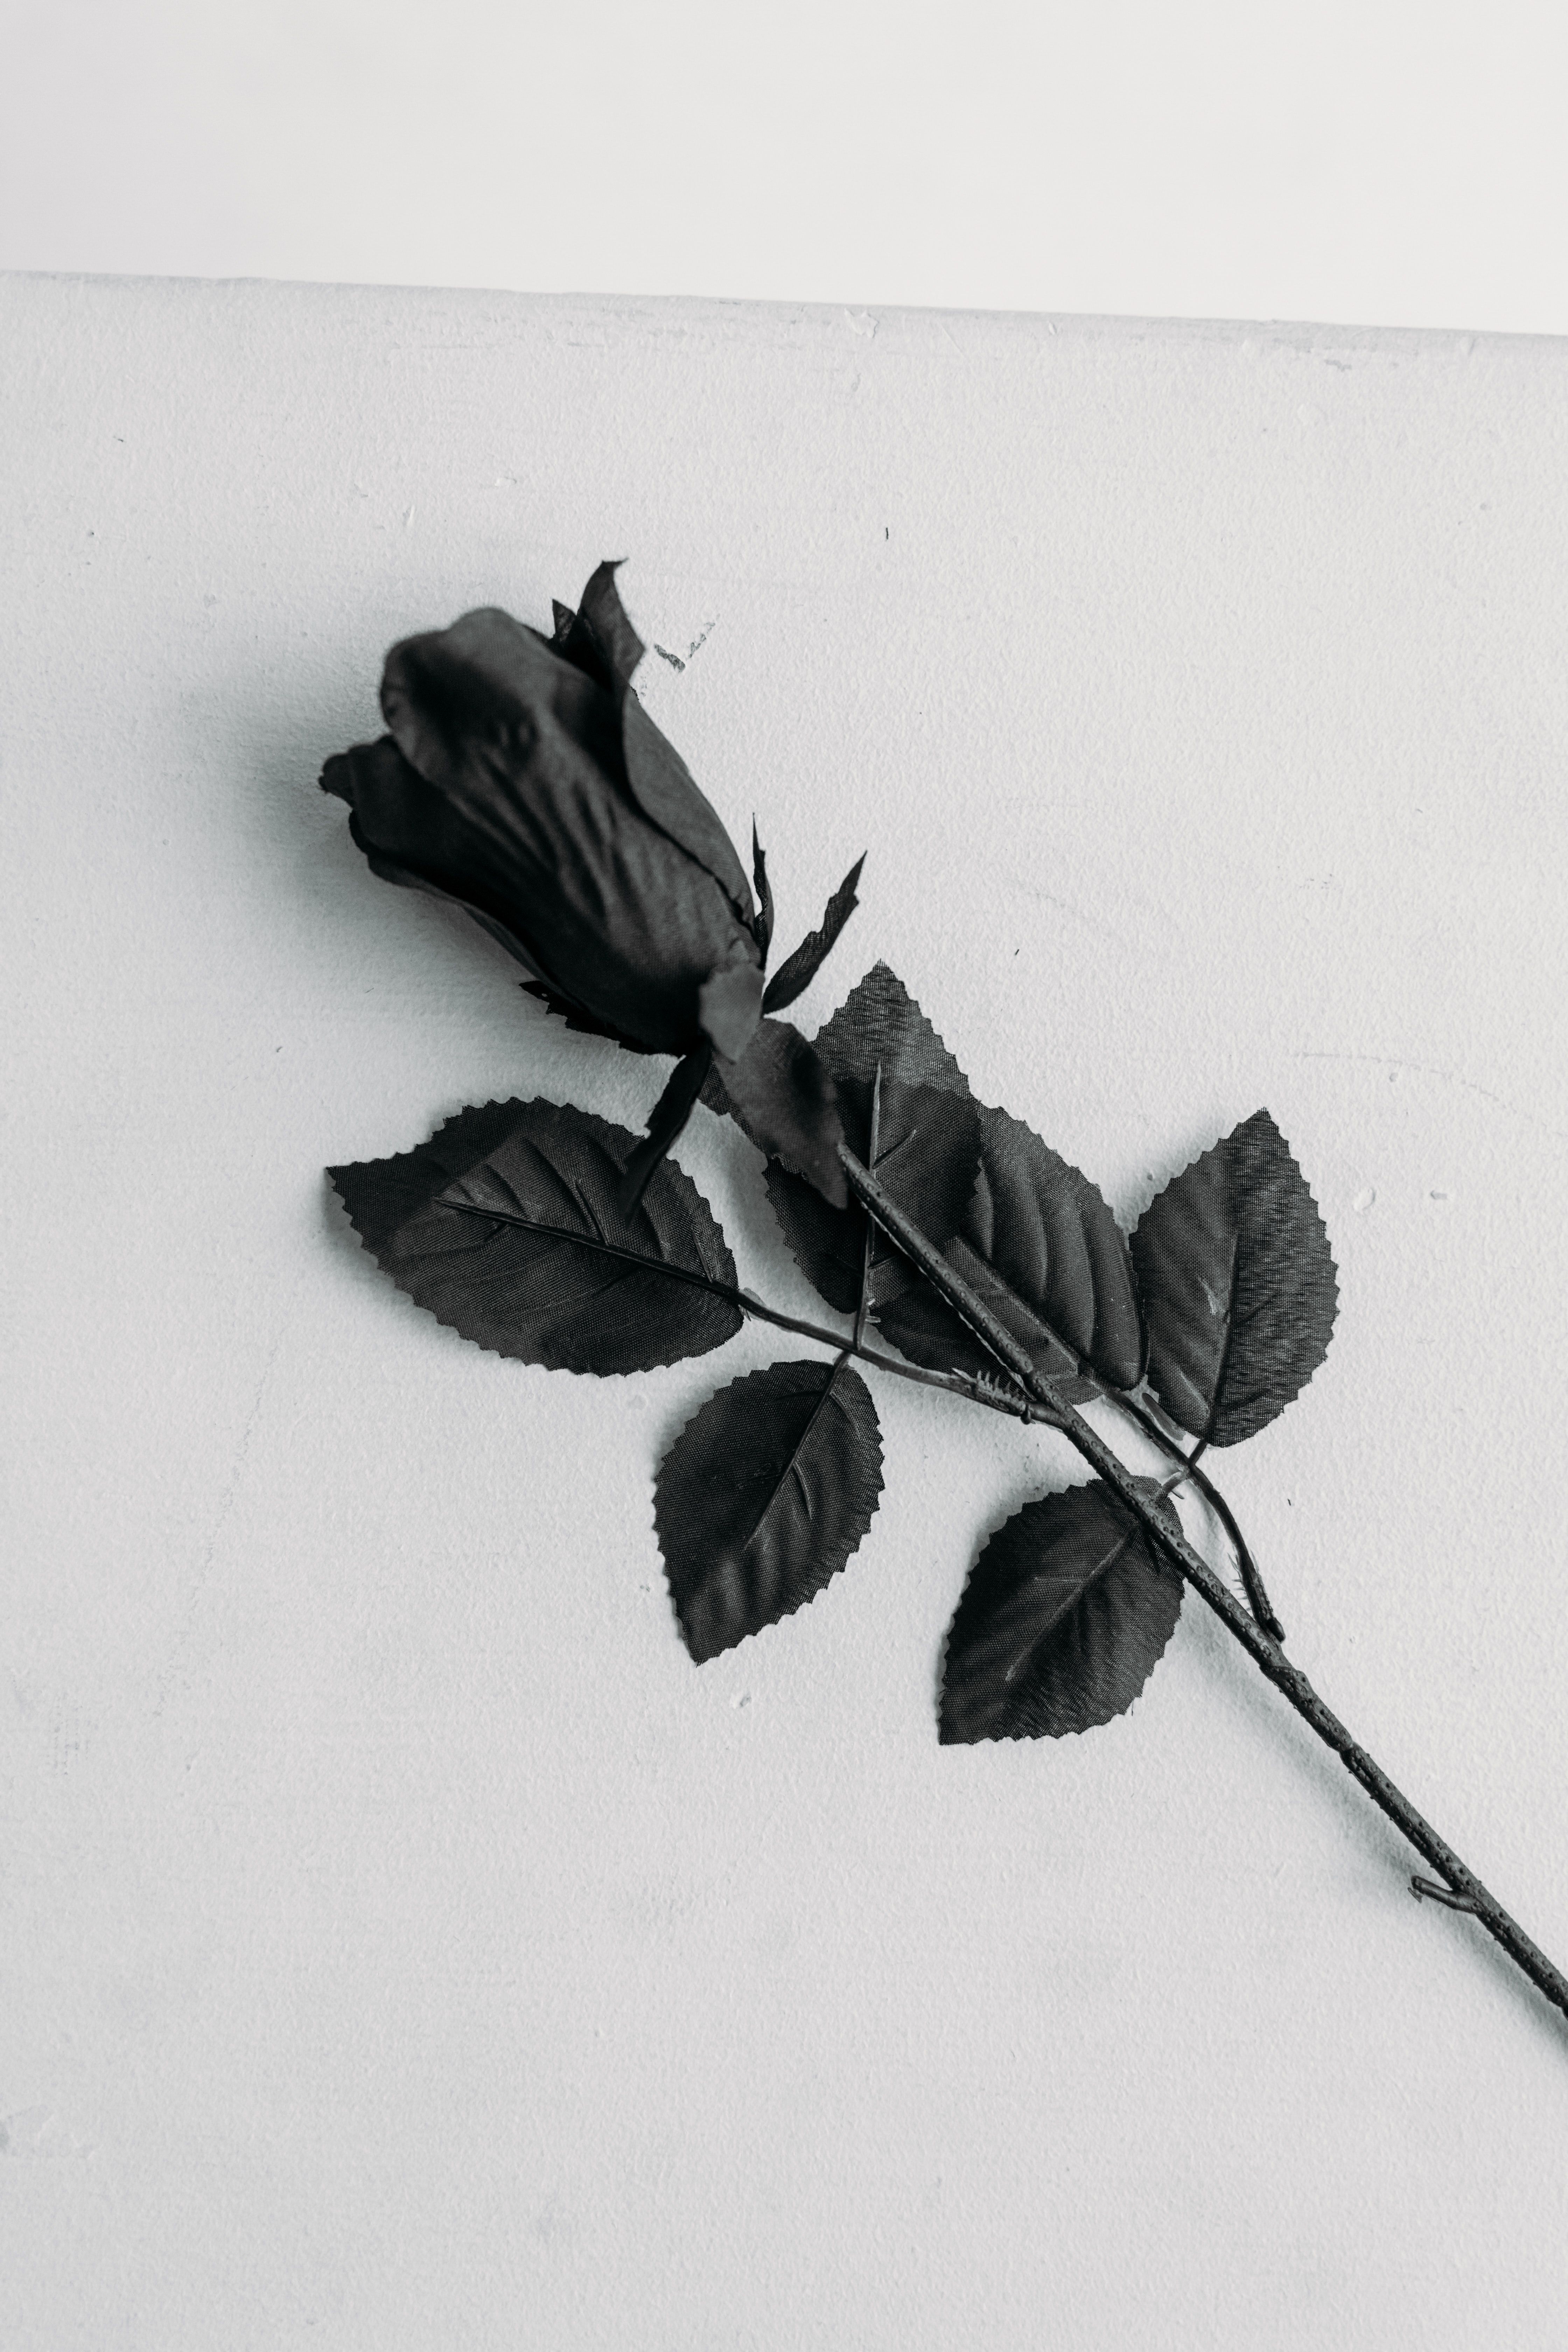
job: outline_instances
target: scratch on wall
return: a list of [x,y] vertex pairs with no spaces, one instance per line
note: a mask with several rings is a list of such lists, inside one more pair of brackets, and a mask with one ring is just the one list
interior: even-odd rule
[[1478,1096],[1510,1113],[1514,1118],[1555,1139],[1568,1139],[1568,1129],[1552,1126],[1510,1099],[1450,1068],[1424,1064],[1396,1056],[1366,1052],[1327,1049],[1300,1049],[1294,1058],[1370,1064],[1386,1068],[1392,1076],[1403,1072],[1424,1076]]
[[94,2144],[81,2140],[65,2127],[48,2107],[37,2105],[16,2110],[0,2118],[0,2154],[21,2159],[87,2158],[94,2153]]

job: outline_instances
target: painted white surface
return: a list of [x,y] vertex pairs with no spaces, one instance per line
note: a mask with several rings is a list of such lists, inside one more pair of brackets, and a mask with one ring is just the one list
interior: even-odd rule
[[[799,1013],[812,1028],[879,955],[901,971],[973,1077],[1094,1174],[1123,1217],[1234,1121],[1267,1102],[1313,1183],[1341,1265],[1342,1318],[1327,1366],[1280,1423],[1219,1463],[1307,1671],[1560,1962],[1568,1953],[1567,1601],[1560,1459],[1568,1400],[1564,976],[1568,345],[307,289],[26,280],[4,289],[4,479],[8,1522],[0,2185],[7,2343],[29,2352],[479,2347],[1155,2352],[1561,2347],[1568,2323],[1568,2033],[1468,1923],[1413,1904],[1404,1849],[1194,1603],[1132,1716],[1081,1740],[942,1751],[931,1705],[942,1633],[981,1535],[1066,1468],[1048,1440],[902,1388],[880,1389],[887,1491],[861,1553],[810,1611],[700,1672],[676,1638],[650,1523],[658,1454],[714,1385],[790,1348],[764,1333],[648,1379],[596,1384],[500,1363],[416,1311],[362,1255],[324,1190],[323,1163],[403,1149],[461,1103],[534,1090],[635,1121],[663,1075],[548,1024],[471,925],[371,877],[314,782],[323,754],[372,731],[384,646],[484,600],[537,617],[615,553],[635,617],[687,667],[648,659],[647,698],[739,836],[756,811],[790,943],[863,846],[865,904]],[[679,1155],[719,1207],[748,1281],[806,1312],[742,1139],[700,1113]]]
[[735,7],[729,0],[601,0],[590,10],[518,0],[11,0],[0,100],[0,268],[278,278],[1229,318],[1307,318],[1517,331],[1568,331],[1568,19],[1552,0],[1319,0],[1310,10],[1243,0],[795,0],[787,9]]

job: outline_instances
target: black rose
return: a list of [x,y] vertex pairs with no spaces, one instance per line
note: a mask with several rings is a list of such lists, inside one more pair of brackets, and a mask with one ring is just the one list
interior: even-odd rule
[[610,562],[598,565],[575,612],[557,604],[552,638],[491,607],[468,613],[447,629],[403,640],[387,656],[380,698],[389,734],[327,761],[321,785],[350,803],[352,835],[378,876],[458,901],[531,972],[537,992],[578,1024],[682,1060],[655,1115],[637,1180],[673,1141],[712,1065],[724,1086],[724,1100],[759,1143],[842,1201],[833,1087],[810,1049],[786,1024],[763,1020],[768,925],[724,827],[679,757],[645,712],[630,681],[644,648],[622,607]]

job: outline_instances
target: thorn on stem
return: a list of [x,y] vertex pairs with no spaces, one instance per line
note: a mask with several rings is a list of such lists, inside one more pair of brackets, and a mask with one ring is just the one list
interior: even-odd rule
[[1475,1915],[1480,1907],[1475,1898],[1418,1875],[1413,1875],[1410,1882],[1411,1892],[1418,1899],[1436,1901],[1452,1909]]

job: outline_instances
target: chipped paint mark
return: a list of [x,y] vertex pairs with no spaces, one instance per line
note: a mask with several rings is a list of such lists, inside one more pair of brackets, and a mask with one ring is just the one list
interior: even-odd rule
[[700,633],[689,646],[687,656],[682,657],[656,642],[650,649],[679,672],[683,671],[706,642],[716,624],[716,618],[705,624]]

